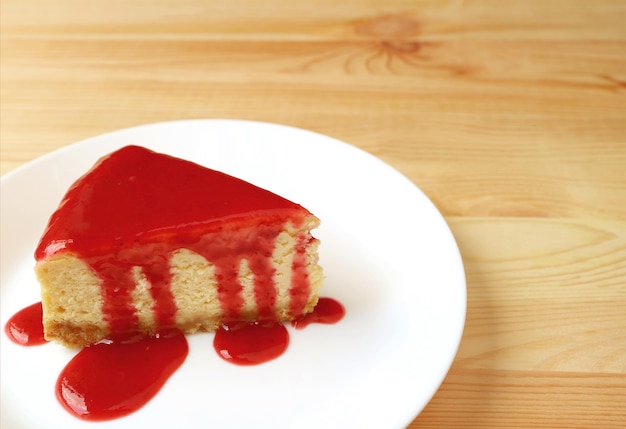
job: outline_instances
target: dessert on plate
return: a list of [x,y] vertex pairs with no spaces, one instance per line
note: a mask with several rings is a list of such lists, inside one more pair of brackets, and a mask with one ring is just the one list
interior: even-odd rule
[[229,175],[180,159],[136,146],[126,146],[102,158],[70,187],[50,219],[36,250],[36,273],[41,289],[45,338],[73,347],[80,347],[108,339],[129,339],[139,335],[156,335],[171,329],[185,332],[212,331],[230,322],[281,321],[293,320],[313,310],[317,302],[322,280],[322,269],[317,262],[319,241],[310,234],[319,224],[319,219],[303,207],[271,192]]

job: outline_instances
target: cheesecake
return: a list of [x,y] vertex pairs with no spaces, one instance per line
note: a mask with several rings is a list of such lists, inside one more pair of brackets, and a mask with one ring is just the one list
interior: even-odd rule
[[173,329],[189,333],[212,331],[232,322],[282,322],[296,319],[313,310],[318,300],[323,275],[318,256],[319,241],[310,233],[321,223],[318,218],[302,206],[251,183],[195,163],[135,146],[126,146],[102,158],[70,187],[51,217],[35,251],[35,272],[40,285],[45,339],[73,347],[82,347],[103,341],[129,340],[138,336],[156,336]]

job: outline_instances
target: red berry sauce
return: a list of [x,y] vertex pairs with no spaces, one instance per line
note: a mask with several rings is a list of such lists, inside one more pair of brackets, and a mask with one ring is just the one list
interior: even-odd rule
[[83,348],[68,364],[61,373],[56,383],[56,395],[61,404],[70,412],[81,419],[95,421],[109,420],[125,416],[138,410],[154,397],[174,372],[182,365],[188,353],[188,344],[182,332],[158,337],[148,337],[129,343],[100,343]]
[[297,329],[303,329],[307,326],[313,323],[329,324],[333,324],[342,319],[345,313],[345,310],[342,304],[331,298],[321,297],[313,311],[292,321],[292,325]]
[[289,334],[283,324],[272,322],[243,323],[233,323],[225,325],[215,333],[213,344],[218,355],[228,362],[239,365],[257,365],[274,359],[282,355],[289,345]]
[[[119,418],[137,411],[153,398],[167,381],[184,362],[188,353],[188,344],[184,335],[176,330],[169,330],[158,336],[137,338],[100,343],[86,347],[79,351],[63,370],[57,380],[56,395],[63,407],[78,418],[89,421],[101,421]],[[243,366],[258,365],[277,358],[285,352],[289,343],[289,333],[283,324],[272,322],[260,322],[252,323],[238,322],[225,325],[214,334],[213,344],[216,351],[227,362]],[[24,346],[46,343],[43,337],[41,303],[36,303],[18,312],[7,323],[4,330],[12,341]],[[312,312],[291,323],[298,329],[302,329],[312,323],[335,323],[343,317],[345,310],[340,303],[330,298],[320,298],[318,304]]]
[[9,319],[5,326],[5,331],[8,337],[14,342],[23,346],[32,346],[44,344],[47,342],[44,337],[44,332],[42,320],[43,311],[41,301],[27,307],[21,310]]

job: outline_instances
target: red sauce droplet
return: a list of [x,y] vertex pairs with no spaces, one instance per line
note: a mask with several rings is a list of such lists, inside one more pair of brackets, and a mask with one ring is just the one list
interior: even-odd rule
[[125,416],[138,410],[156,395],[169,378],[183,363],[188,353],[188,344],[182,332],[159,337],[146,337],[138,341],[129,343],[117,342],[96,344],[81,350],[68,364],[61,373],[57,381],[56,394],[62,405],[72,414],[84,420],[97,421],[109,420]]
[[21,310],[10,318],[5,327],[5,332],[12,341],[23,346],[33,346],[47,343],[44,337],[44,332],[42,320],[43,315],[41,301]]
[[289,344],[289,335],[286,329],[282,324],[273,322],[261,323],[233,323],[225,325],[216,332],[213,344],[215,349],[220,356],[228,362],[239,365],[257,365],[274,359],[283,354]]
[[332,324],[337,322],[342,319],[345,314],[345,310],[342,304],[331,298],[321,297],[313,311],[296,320],[292,321],[292,325],[297,329],[302,329],[312,323]]

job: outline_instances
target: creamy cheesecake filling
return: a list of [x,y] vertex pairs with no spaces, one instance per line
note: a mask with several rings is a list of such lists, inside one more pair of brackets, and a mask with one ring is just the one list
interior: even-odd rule
[[[67,253],[39,263],[36,269],[44,294],[48,299],[44,300],[44,323],[48,339],[69,343],[86,341],[81,337],[68,340],[54,334],[60,330],[75,331],[86,325],[85,334],[89,342],[101,339],[92,337],[130,335],[138,332],[153,333],[166,328],[176,327],[186,332],[213,331],[223,323],[239,320],[289,320],[300,316],[314,308],[322,275],[317,262],[317,241],[289,223],[282,232],[271,226],[263,228],[244,228],[227,232],[229,245],[225,246],[215,234],[208,234],[189,248],[168,249],[157,254],[153,246],[143,250],[132,248],[106,258],[100,257],[93,261],[82,259]],[[74,316],[91,313],[88,320]],[[72,270],[55,269],[59,263]],[[64,321],[59,315],[72,315],[70,320]]]

